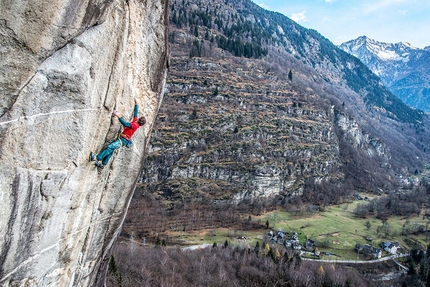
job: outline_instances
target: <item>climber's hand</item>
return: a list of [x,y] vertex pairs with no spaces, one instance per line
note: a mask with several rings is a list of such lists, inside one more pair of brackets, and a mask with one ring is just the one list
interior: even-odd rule
[[118,111],[114,110],[113,113],[113,115],[119,118],[121,117],[121,116]]

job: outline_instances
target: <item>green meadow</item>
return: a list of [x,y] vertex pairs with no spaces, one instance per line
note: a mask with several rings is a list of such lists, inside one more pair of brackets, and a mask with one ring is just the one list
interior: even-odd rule
[[[398,241],[405,251],[406,251],[418,245],[425,249],[428,244],[430,238],[421,233],[417,235],[411,233],[405,234],[401,231],[411,230],[415,230],[417,225],[421,225],[425,227],[429,226],[429,220],[425,219],[418,215],[410,218],[394,217],[389,218],[386,222],[371,216],[364,218],[357,218],[354,214],[354,210],[358,204],[363,204],[367,202],[355,200],[356,201],[326,208],[324,212],[316,212],[315,214],[307,216],[302,214],[296,215],[284,210],[279,210],[268,213],[260,217],[261,221],[265,222],[269,221],[269,226],[274,230],[280,229],[290,233],[294,231],[298,233],[300,242],[304,242],[309,238],[316,241],[320,251],[326,251],[344,257],[358,256],[353,250],[357,243],[364,244],[370,244],[375,247],[379,247],[381,242],[386,241]],[[373,238],[371,242],[365,239],[368,237]]]
[[[183,241],[189,244],[210,244],[214,243],[223,244],[226,240],[231,243],[242,243],[237,239],[238,235],[247,237],[246,245],[251,246],[255,245],[256,241],[260,241],[269,230],[284,230],[289,236],[294,232],[298,232],[300,243],[304,243],[308,237],[315,241],[319,251],[328,252],[339,259],[357,259],[357,254],[354,250],[356,243],[369,244],[380,249],[380,243],[384,241],[398,241],[405,252],[418,245],[425,249],[429,243],[430,237],[423,234],[404,234],[404,230],[415,230],[417,225],[421,225],[428,229],[429,221],[418,215],[410,218],[392,217],[385,222],[372,216],[365,218],[357,218],[353,213],[358,204],[365,204],[365,201],[357,200],[349,203],[328,207],[323,211],[306,214],[306,212],[292,212],[279,208],[275,211],[269,212],[257,217],[252,217],[252,221],[257,221],[266,226],[267,221],[270,227],[254,230],[243,231],[236,229],[216,228],[209,230],[202,230],[181,234]],[[373,241],[368,241],[365,237],[371,237]]]

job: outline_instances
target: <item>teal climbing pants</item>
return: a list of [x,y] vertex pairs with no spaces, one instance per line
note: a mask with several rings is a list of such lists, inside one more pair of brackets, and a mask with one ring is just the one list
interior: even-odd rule
[[114,151],[119,148],[123,146],[126,146],[128,141],[126,139],[122,138],[118,139],[109,144],[104,150],[97,155],[97,160],[102,162],[103,165],[107,165]]

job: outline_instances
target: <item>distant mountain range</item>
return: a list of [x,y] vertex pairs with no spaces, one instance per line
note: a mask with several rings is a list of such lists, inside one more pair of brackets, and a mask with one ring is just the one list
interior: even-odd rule
[[413,46],[408,43],[402,42],[393,44],[376,41],[365,36],[362,36],[356,39],[340,44],[340,48],[360,59],[371,70],[380,77],[382,81],[390,91],[408,105],[430,113],[430,46],[420,49]]

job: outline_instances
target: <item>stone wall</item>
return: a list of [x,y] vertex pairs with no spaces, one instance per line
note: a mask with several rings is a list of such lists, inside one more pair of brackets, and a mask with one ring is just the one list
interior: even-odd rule
[[[0,9],[0,193],[0,286],[102,286],[112,247],[120,231],[145,155],[150,133],[161,102],[167,67],[167,0],[129,1],[112,0],[104,1],[66,0],[67,1],[1,1]],[[147,124],[136,132],[132,149],[123,148],[116,152],[109,165],[99,173],[88,157],[90,151],[98,151],[116,137],[121,127],[117,119],[111,116],[115,108],[127,119],[131,117],[135,97],[139,103],[140,115],[147,116]]]

